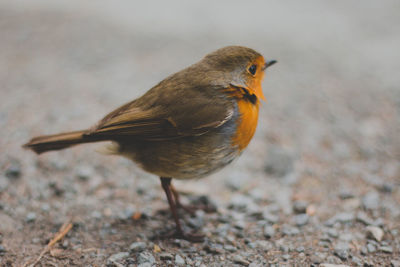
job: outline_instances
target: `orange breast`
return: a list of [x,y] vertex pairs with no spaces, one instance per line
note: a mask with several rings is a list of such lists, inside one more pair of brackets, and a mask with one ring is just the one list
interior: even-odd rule
[[253,104],[251,102],[244,99],[238,99],[238,107],[240,115],[240,120],[237,129],[236,133],[232,140],[234,144],[238,146],[241,151],[246,148],[253,136],[255,132],[257,125],[258,119],[259,103]]

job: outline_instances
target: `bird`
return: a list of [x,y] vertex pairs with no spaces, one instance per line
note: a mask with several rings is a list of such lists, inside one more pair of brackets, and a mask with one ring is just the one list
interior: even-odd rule
[[51,135],[36,136],[23,146],[39,154],[50,151],[67,148],[80,144],[106,141],[110,141],[106,147],[107,152],[129,158],[145,171],[159,177],[175,223],[174,237],[192,241],[201,240],[201,235],[185,232],[182,227],[178,213],[178,208],[184,208],[180,201],[178,192],[171,183],[172,179],[184,180],[204,177],[226,166],[239,156],[248,145],[256,130],[261,102],[266,99],[261,88],[266,69],[275,64],[277,60],[265,60],[261,54],[250,48],[242,46],[227,46],[209,53],[196,63],[166,78],[157,84],[140,97],[116,109],[88,129]]

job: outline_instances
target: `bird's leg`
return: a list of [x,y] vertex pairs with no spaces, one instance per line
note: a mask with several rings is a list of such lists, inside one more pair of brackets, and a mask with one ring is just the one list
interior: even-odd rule
[[191,215],[195,215],[195,211],[198,210],[202,210],[208,213],[216,212],[216,211],[215,207],[210,207],[210,205],[185,205],[180,202],[180,197],[178,192],[172,184],[172,182],[170,186],[171,188],[172,193],[174,196],[175,202],[177,207],[180,208],[181,208],[187,212]]
[[173,197],[172,195],[171,184],[171,178],[160,177],[162,187],[166,193],[167,199],[169,203],[170,208],[176,224],[176,229],[178,234],[183,234],[183,232],[179,219],[177,211],[177,207],[176,202]]
[[195,213],[196,208],[191,206],[183,205],[180,201],[180,197],[178,192],[172,184],[169,186],[171,187],[171,191],[174,197],[176,205],[179,208],[181,208],[187,212],[192,215],[196,214]]
[[180,238],[195,242],[200,242],[203,240],[203,236],[195,235],[184,233],[184,232],[180,223],[180,222],[177,211],[177,201],[178,200],[174,199],[175,194],[172,189],[171,178],[165,177],[160,177],[162,187],[164,190],[166,194],[172,214],[174,218],[176,225],[176,230],[175,237]]

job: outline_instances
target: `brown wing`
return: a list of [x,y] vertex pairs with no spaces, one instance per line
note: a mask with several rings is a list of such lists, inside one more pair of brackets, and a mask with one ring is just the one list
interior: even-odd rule
[[173,90],[162,90],[156,86],[142,97],[127,104],[110,113],[86,134],[89,136],[101,136],[107,139],[116,140],[126,137],[131,136],[144,140],[165,140],[183,137],[203,134],[214,128],[219,127],[231,118],[233,114],[233,105],[229,100],[215,97],[205,94],[201,88],[189,90],[180,90],[178,87]]

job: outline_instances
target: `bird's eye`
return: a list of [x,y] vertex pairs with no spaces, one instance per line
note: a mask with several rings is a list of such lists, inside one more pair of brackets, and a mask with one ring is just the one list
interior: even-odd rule
[[250,66],[248,70],[252,75],[255,75],[257,68],[257,66],[253,64],[253,65]]

